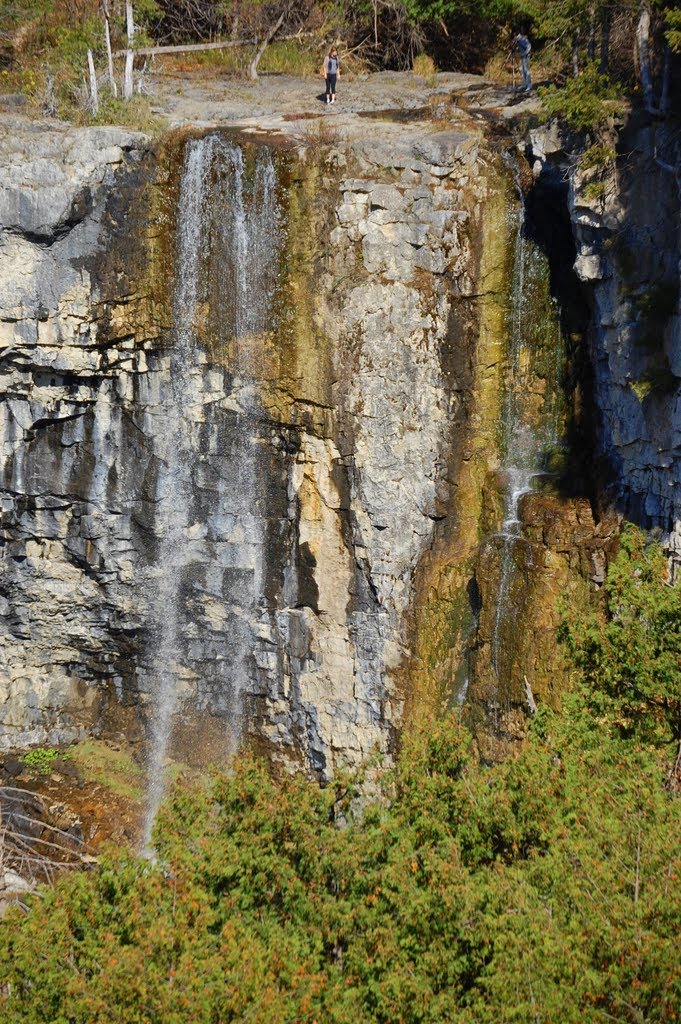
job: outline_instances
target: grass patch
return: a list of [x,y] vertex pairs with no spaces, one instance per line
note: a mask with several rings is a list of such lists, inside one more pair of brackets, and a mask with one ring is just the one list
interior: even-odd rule
[[[240,76],[246,75],[254,50],[254,46],[244,46],[204,51],[189,52],[174,58],[162,57],[162,66],[171,73],[190,73],[204,71],[215,73]],[[304,46],[296,40],[283,40],[270,43],[258,67],[259,74],[283,74],[302,77],[318,74],[323,58],[323,48]]]
[[138,131],[153,137],[161,134],[167,127],[167,120],[163,117],[153,113],[150,102],[145,96],[135,95],[128,101],[105,94],[100,100],[100,107],[97,115],[93,115],[81,110],[76,112],[73,117],[74,123],[82,125],[102,126],[115,125],[123,126],[135,131]]
[[136,801],[141,800],[144,792],[145,774],[143,768],[135,763],[129,751],[125,749],[115,749],[107,744],[96,740],[88,740],[73,746],[70,752],[71,759],[81,768],[86,781],[95,781],[115,795]]
[[299,145],[303,146],[307,149],[324,154],[330,149],[339,145],[342,139],[342,135],[337,127],[322,117],[321,119],[306,119],[297,125],[293,137]]
[[35,774],[44,775],[48,775],[52,772],[55,761],[61,757],[66,757],[69,755],[61,755],[56,749],[38,747],[32,749],[25,754],[22,759],[22,763]]
[[75,88],[63,73],[54,74],[50,70],[33,67],[0,72],[0,93],[18,93],[26,98],[26,108],[24,112],[30,115],[51,116],[70,121],[79,126],[99,126],[118,125],[155,137],[166,130],[168,122],[163,116],[153,113],[151,101],[144,95],[134,95],[129,101],[114,97],[105,89],[101,89],[98,115],[93,115],[88,108],[82,86]]
[[432,88],[436,83],[437,68],[432,58],[424,53],[414,58],[412,68],[414,75],[423,78],[426,84]]

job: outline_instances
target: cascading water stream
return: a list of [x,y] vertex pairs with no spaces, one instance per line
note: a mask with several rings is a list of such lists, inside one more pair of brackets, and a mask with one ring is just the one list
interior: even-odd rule
[[[512,276],[507,319],[507,349],[501,421],[501,476],[504,488],[504,517],[495,541],[500,544],[498,589],[491,641],[491,660],[493,671],[500,682],[510,676],[509,647],[509,630],[514,627],[515,611],[511,598],[518,546],[524,543],[520,513],[520,502],[524,495],[532,492],[536,479],[546,476],[546,455],[558,444],[560,425],[560,388],[563,363],[563,349],[559,321],[559,312],[551,300],[548,318],[545,301],[537,301],[548,277],[548,260],[528,236],[523,196],[514,166],[519,203],[513,213],[515,238]],[[543,393],[539,394],[538,383],[543,380]]]
[[[187,143],[179,196],[173,340],[169,379],[164,383],[156,433],[159,465],[156,524],[159,542],[156,566],[150,575],[148,590],[152,636],[147,806],[143,837],[145,848],[150,849],[152,828],[165,788],[165,770],[181,689],[190,683],[193,670],[186,665],[186,634],[199,627],[188,600],[192,587],[192,567],[201,539],[219,533],[222,523],[234,518],[233,507],[236,495],[243,531],[255,542],[260,527],[254,512],[256,503],[254,418],[258,412],[254,388],[247,379],[253,371],[253,339],[267,327],[275,284],[278,253],[278,219],[274,169],[269,155],[258,155],[252,184],[248,184],[242,149],[216,134]],[[206,373],[199,359],[208,308],[213,319],[225,362],[231,369],[232,393],[239,411],[230,434],[232,450],[224,454],[234,461],[237,476],[231,494],[218,495],[217,506],[200,513],[195,474],[205,451],[215,447],[211,435],[214,393],[206,394]],[[217,658],[202,671],[225,693],[232,717],[231,748],[239,744],[242,713],[242,692],[247,675],[248,638],[234,620],[223,643],[230,656]],[[258,602],[263,585],[257,559],[253,557],[246,594],[239,593],[240,604]],[[219,534],[212,542],[225,545]]]

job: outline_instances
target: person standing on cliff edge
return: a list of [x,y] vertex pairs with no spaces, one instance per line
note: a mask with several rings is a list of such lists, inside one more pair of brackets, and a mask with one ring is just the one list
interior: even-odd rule
[[530,55],[532,47],[530,41],[527,36],[522,33],[518,33],[515,38],[511,52],[517,52],[520,58],[522,79],[522,91],[527,92],[531,90],[532,86],[530,70]]
[[336,81],[340,74],[340,67],[337,48],[333,46],[329,53],[324,59],[322,70],[322,75],[326,80],[326,104],[335,103]]

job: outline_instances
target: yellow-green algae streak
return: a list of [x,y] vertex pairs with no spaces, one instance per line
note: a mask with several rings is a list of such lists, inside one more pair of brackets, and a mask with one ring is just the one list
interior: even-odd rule
[[417,570],[414,604],[415,635],[409,685],[409,709],[442,709],[451,699],[463,661],[472,614],[467,589],[481,537],[486,482],[490,472],[498,463],[498,429],[501,406],[501,375],[504,351],[504,335],[513,249],[512,231],[508,216],[508,204],[516,199],[508,173],[500,161],[490,167],[488,174],[488,197],[482,209],[481,223],[477,225],[480,241],[470,238],[477,258],[478,295],[474,311],[478,332],[471,338],[459,337],[458,345],[473,345],[472,403],[463,441],[453,489],[454,506],[450,511],[447,529],[437,536],[431,550],[424,555]]

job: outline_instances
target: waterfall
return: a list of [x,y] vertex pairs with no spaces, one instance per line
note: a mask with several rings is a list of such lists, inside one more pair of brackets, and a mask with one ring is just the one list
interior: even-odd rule
[[[278,225],[274,169],[269,154],[258,154],[252,182],[248,180],[242,149],[215,133],[187,143],[179,194],[172,341],[168,378],[163,380],[155,434],[158,465],[155,530],[159,538],[156,561],[149,574],[147,589],[151,633],[149,680],[150,699],[147,803],[143,840],[149,850],[152,826],[165,790],[165,767],[181,697],[187,697],[198,683],[218,688],[231,717],[227,746],[234,751],[241,738],[243,691],[248,679],[249,637],[240,609],[258,603],[264,583],[255,552],[261,526],[256,514],[257,496],[254,419],[258,410],[251,378],[255,371],[253,338],[267,329],[277,275]],[[225,576],[224,567],[236,564],[225,533],[237,517],[243,533],[249,584],[242,583],[239,594],[218,592],[224,604],[224,624],[217,639],[192,606],[199,587],[195,579],[197,565],[212,578]],[[228,466],[232,486],[218,491],[211,505],[197,493],[197,475],[210,458]],[[229,450],[220,450],[217,438],[225,429],[216,407],[216,383],[211,356],[222,366],[220,392],[232,395],[237,412],[229,433]],[[204,653],[198,664],[191,651],[198,648]]]
[[506,322],[506,350],[500,430],[501,476],[503,491],[503,519],[500,530],[492,540],[499,546],[499,579],[491,641],[491,665],[498,682],[509,682],[512,672],[512,635],[516,625],[516,609],[513,599],[517,551],[525,543],[520,516],[521,498],[532,491],[538,479],[547,477],[547,456],[559,443],[561,415],[561,378],[564,358],[559,311],[548,291],[548,259],[529,236],[522,191],[516,176],[516,189],[519,201],[512,213],[514,241],[511,283]]

